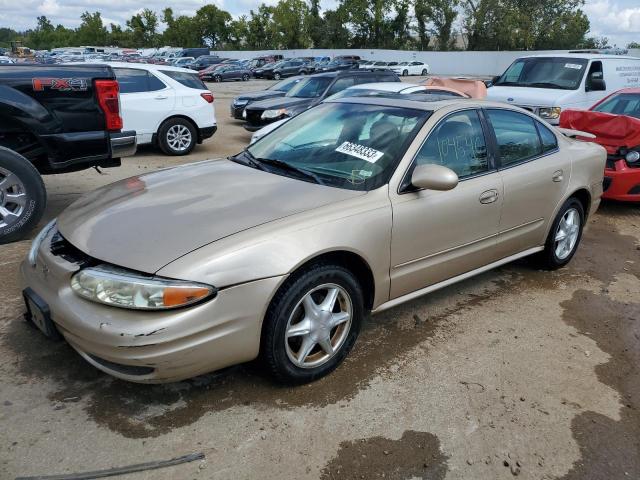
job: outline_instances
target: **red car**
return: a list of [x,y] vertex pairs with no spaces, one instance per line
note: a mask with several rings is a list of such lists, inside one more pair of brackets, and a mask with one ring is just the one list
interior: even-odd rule
[[603,198],[624,201],[640,202],[640,88],[627,88],[615,92],[597,103],[589,111],[569,110],[562,111],[560,118],[560,127],[573,129],[591,133],[597,137],[594,141],[606,148],[608,155],[604,175],[603,192]]

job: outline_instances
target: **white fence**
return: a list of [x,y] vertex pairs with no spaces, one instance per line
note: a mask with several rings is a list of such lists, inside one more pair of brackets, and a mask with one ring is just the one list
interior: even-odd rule
[[[429,65],[431,73],[445,75],[486,76],[500,75],[517,57],[546,53],[567,54],[568,50],[542,51],[469,51],[443,52],[427,51],[377,50],[358,49],[337,50],[319,49],[300,49],[296,50],[235,51],[221,51],[213,52],[225,57],[236,58],[252,58],[258,56],[272,54],[280,54],[286,57],[314,56],[357,55],[364,59],[387,61],[423,61]],[[640,56],[640,50],[630,50],[629,55]]]

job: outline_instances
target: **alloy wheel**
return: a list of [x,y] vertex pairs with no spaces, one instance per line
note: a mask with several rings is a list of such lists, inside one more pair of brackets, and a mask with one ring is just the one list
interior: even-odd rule
[[285,332],[285,345],[287,356],[294,365],[301,368],[313,368],[325,364],[342,348],[349,334],[352,322],[353,310],[352,300],[346,290],[337,284],[323,284],[307,292],[297,304],[289,317]]
[[174,150],[179,152],[186,151],[190,146],[192,142],[192,135],[190,131],[186,126],[181,124],[177,124],[170,127],[167,132],[167,142],[170,147]]
[[23,183],[18,176],[6,169],[0,167],[0,228],[6,228],[11,226],[19,220],[23,213],[27,202],[27,194]]
[[558,225],[554,240],[555,241],[554,248],[556,257],[560,260],[566,259],[572,252],[577,242],[580,231],[580,213],[574,208],[569,208],[564,214]]

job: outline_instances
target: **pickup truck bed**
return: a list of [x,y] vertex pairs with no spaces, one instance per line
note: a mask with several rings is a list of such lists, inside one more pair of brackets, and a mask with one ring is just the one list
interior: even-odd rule
[[37,173],[44,174],[69,172],[94,167],[114,167],[120,165],[120,158],[134,154],[136,149],[136,131],[122,132],[122,120],[120,116],[118,86],[113,70],[106,64],[86,65],[28,65],[15,64],[0,66],[0,148],[0,185],[0,244],[17,239],[37,223],[44,208],[43,201],[34,207],[32,200],[45,196],[37,192],[43,183],[32,178],[31,170],[16,167],[18,159],[30,163]]

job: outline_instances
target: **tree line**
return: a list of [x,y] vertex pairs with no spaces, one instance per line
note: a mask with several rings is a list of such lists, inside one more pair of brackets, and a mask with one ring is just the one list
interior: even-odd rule
[[55,25],[45,16],[38,17],[36,28],[22,32],[0,27],[0,46],[17,39],[33,49],[47,49],[70,46],[91,45],[141,48],[168,45],[186,47],[206,46],[216,50],[255,50],[321,48],[365,48],[439,50],[465,49],[472,50],[521,50],[593,48],[606,44],[606,40],[588,37],[589,21],[582,9],[585,0],[338,0],[336,8],[320,11],[319,0],[280,0],[274,6],[264,4],[237,18],[213,4],[203,6],[192,16],[176,15],[170,7],[159,13],[146,9],[128,19],[125,26],[104,23],[100,12],[86,12],[81,15],[81,23],[76,29]]

